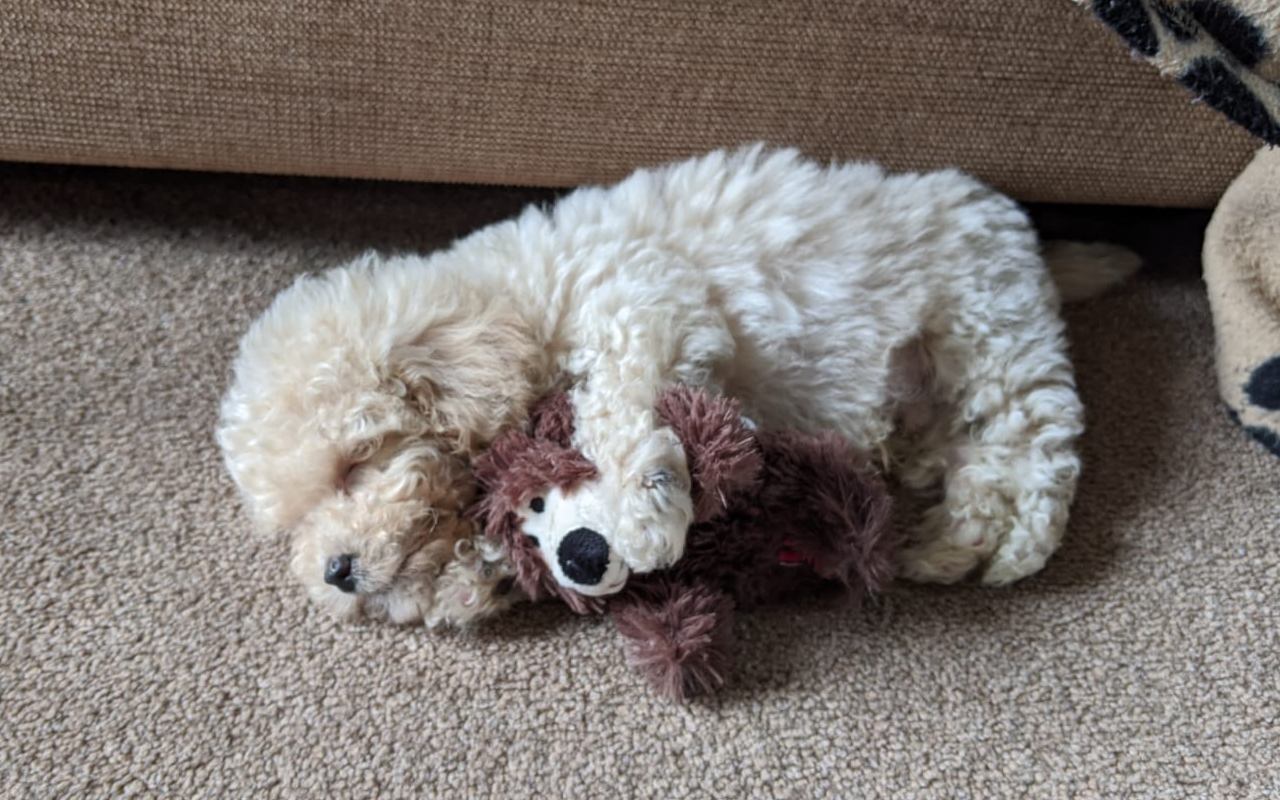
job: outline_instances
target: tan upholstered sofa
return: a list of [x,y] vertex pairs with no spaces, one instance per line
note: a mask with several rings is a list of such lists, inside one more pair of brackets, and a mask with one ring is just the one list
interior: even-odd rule
[[6,0],[0,13],[0,159],[441,181],[559,185],[611,179],[636,165],[753,139],[795,144],[820,157],[876,158],[896,167],[961,166],[1026,200],[1210,207],[1256,146],[1248,136],[1211,112],[1193,108],[1182,89],[1129,57],[1120,41],[1068,0],[819,0],[815,2],[631,0],[294,0]]

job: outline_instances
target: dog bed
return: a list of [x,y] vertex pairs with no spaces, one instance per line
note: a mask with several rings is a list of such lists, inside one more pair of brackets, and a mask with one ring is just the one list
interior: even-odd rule
[[1280,149],[1263,148],[1224,194],[1207,229],[1202,262],[1216,329],[1218,377],[1221,394],[1232,414],[1256,440],[1280,456]]
[[1280,3],[1276,0],[1076,0],[1123,37],[1136,54],[1187,87],[1199,101],[1217,110],[1270,145],[1280,144]]
[[1280,152],[1270,148],[1280,144],[1280,0],[1077,0],[1125,39],[1136,55],[1182,83],[1199,99],[1270,145],[1260,151],[1222,197],[1206,233],[1202,262],[1215,324],[1219,388],[1231,414],[1252,437],[1280,456]]

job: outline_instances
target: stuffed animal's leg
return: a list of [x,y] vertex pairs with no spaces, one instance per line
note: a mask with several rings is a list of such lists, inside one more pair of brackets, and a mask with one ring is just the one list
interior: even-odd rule
[[725,683],[732,661],[733,601],[729,596],[708,586],[657,579],[612,602],[611,611],[618,629],[624,637],[628,660],[660,694],[682,701],[693,695],[712,693]]
[[809,435],[792,432],[767,432],[759,435],[768,468],[764,495],[768,500],[767,526],[785,534],[783,563],[808,566],[825,579],[837,581],[860,593],[882,591],[892,579],[898,542],[890,521],[891,501],[882,481],[866,461],[845,439],[831,435]]

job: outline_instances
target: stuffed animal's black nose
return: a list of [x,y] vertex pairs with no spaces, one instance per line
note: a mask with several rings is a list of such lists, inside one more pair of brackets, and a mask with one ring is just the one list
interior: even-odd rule
[[346,593],[353,593],[356,589],[355,579],[351,576],[353,560],[351,555],[344,554],[330,558],[325,567],[324,581]]
[[590,586],[598,584],[608,569],[610,553],[608,542],[599,533],[587,528],[578,528],[567,534],[558,547],[557,557],[562,570],[566,577],[580,585]]

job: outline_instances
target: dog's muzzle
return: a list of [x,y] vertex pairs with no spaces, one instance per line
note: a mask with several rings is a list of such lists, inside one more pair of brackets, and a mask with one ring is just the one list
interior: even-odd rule
[[352,556],[348,554],[331,557],[325,566],[324,580],[327,584],[331,585],[346,593],[354,593],[356,589],[356,583],[352,574],[353,560]]

